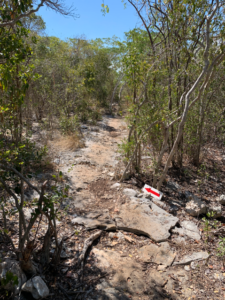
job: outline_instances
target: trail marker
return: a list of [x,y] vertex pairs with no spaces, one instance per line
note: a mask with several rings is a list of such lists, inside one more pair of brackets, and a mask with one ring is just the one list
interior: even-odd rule
[[150,195],[155,198],[159,200],[161,200],[161,199],[163,195],[163,193],[162,193],[156,189],[155,189],[152,187],[146,184],[145,185],[142,190],[144,193]]

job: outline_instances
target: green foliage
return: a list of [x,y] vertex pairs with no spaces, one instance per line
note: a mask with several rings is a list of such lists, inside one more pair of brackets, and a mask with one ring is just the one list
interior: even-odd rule
[[18,277],[11,272],[12,271],[7,271],[5,275],[6,276],[1,279],[1,283],[3,287],[10,283],[12,283],[14,287],[15,286],[19,284]]
[[220,256],[225,256],[225,238],[224,237],[220,237],[219,247],[217,249],[217,255]]
[[104,16],[107,14],[105,13],[109,13],[109,8],[107,4],[106,6],[103,2],[101,5],[102,9],[101,10]]
[[60,119],[59,121],[61,130],[64,133],[62,134],[68,135],[74,133],[78,130],[79,123],[78,118],[76,115],[71,117],[66,117],[68,116],[63,115]]
[[204,225],[203,230],[205,232],[206,238],[205,242],[207,243],[209,238],[210,232],[212,227],[210,225],[210,221],[206,218],[204,217],[202,220],[204,221]]
[[[29,86],[28,95],[25,100],[26,107],[32,107],[32,112],[39,121],[45,119],[48,129],[53,130],[55,117],[60,120],[60,127],[63,127],[63,132],[69,123],[74,124],[73,120],[68,121],[71,116],[76,116],[80,122],[95,122],[100,119],[101,111],[107,108],[112,91],[112,83],[114,79],[115,72],[111,65],[111,57],[113,57],[113,51],[109,48],[104,47],[102,40],[93,41],[89,42],[82,38],[78,38],[70,39],[66,42],[54,37],[39,37],[37,44],[33,48],[34,55],[32,62],[34,66],[34,73],[39,72],[39,77],[35,82]],[[25,118],[27,113],[25,109]]]
[[208,243],[211,232],[211,231],[214,227],[215,230],[217,228],[219,224],[218,220],[213,220],[214,217],[216,213],[212,211],[211,212],[207,212],[206,216],[208,216],[201,219],[204,221],[204,225],[203,230],[205,232],[205,236],[206,236],[205,242]]

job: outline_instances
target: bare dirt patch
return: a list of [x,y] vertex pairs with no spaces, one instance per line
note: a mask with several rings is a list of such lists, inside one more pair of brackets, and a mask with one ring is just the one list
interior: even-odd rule
[[72,134],[74,135],[64,136],[58,136],[58,138],[53,140],[51,143],[52,146],[58,148],[58,150],[67,150],[74,151],[85,146],[84,139],[83,141],[82,137],[77,134]]

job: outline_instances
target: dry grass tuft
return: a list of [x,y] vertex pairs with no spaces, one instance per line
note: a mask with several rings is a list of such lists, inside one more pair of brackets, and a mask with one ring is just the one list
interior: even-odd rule
[[72,134],[74,135],[65,136],[61,136],[56,140],[53,142],[54,146],[55,146],[61,150],[75,150],[79,148],[83,148],[85,145],[85,144],[81,137],[76,134]]
[[125,125],[121,125],[119,128],[121,131],[126,130],[127,130],[128,127]]
[[120,135],[120,133],[116,132],[109,132],[109,136],[114,137],[116,137]]

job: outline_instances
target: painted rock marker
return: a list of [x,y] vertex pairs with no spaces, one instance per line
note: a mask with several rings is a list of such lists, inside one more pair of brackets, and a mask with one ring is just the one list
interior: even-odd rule
[[155,189],[152,187],[146,184],[145,185],[142,190],[144,193],[150,195],[155,198],[159,200],[161,200],[161,199],[163,195],[163,193],[162,193],[156,189]]

